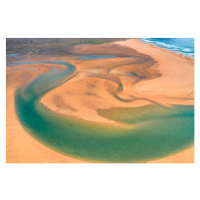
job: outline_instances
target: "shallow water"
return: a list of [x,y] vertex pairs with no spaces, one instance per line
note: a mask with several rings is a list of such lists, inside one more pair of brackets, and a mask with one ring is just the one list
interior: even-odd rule
[[48,73],[40,75],[29,84],[22,87],[16,91],[15,98],[15,104],[16,112],[20,122],[23,126],[31,135],[42,143],[58,152],[88,161],[105,162],[143,162],[149,160],[166,156],[180,151],[192,145],[194,138],[194,106],[174,106],[170,109],[165,109],[155,105],[145,107],[122,109],[98,110],[99,114],[105,117],[126,123],[136,125],[133,127],[108,125],[81,120],[74,117],[64,117],[48,109],[40,103],[41,97],[46,93],[56,87],[69,77],[75,72],[75,66],[66,62],[59,61],[55,62],[35,62],[38,63],[50,63],[58,65],[64,65],[67,67],[65,71],[60,71],[53,67]]
[[17,57],[19,55],[17,54],[6,54],[7,57]]

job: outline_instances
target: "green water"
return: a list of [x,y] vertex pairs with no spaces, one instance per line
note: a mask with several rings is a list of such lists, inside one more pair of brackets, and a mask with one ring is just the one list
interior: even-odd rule
[[98,123],[89,122],[72,117],[64,117],[49,110],[40,103],[41,97],[47,92],[60,84],[64,79],[75,71],[75,67],[69,63],[63,62],[50,62],[56,64],[63,64],[68,68],[61,72],[54,68],[48,73],[40,75],[29,84],[22,87],[15,93],[15,104],[16,112],[20,122],[27,131],[35,138],[42,143],[58,152],[88,161],[105,162],[142,162],[156,158],[158,158],[173,154],[193,145],[194,137],[194,106],[174,106],[170,109],[165,109],[155,105],[145,107],[133,108],[119,108],[108,110],[98,110],[99,114],[105,117],[126,123],[136,125],[130,129],[125,126],[120,127]]

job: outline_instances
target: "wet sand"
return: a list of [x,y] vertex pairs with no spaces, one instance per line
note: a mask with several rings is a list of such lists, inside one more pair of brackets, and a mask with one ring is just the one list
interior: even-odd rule
[[[154,46],[154,45],[144,43],[134,39],[125,41],[121,42],[109,43],[95,46],[91,45],[83,45],[75,46],[73,53],[79,53],[108,54],[113,51],[120,56],[128,55],[137,57],[100,59],[102,60],[76,60],[63,57],[58,57],[50,60],[64,60],[76,66],[78,75],[72,79],[46,94],[41,100],[41,103],[57,113],[68,116],[74,116],[84,120],[93,121],[101,123],[111,123],[117,126],[123,126],[123,124],[103,117],[97,114],[98,109],[107,109],[117,107],[135,107],[152,104],[156,103],[168,107],[178,104],[181,105],[194,105],[194,60]],[[7,163],[17,162],[32,163],[38,162],[57,163],[61,162],[68,163],[78,163],[85,162],[80,160],[69,157],[56,152],[43,145],[28,134],[19,123],[16,116],[14,106],[14,92],[22,85],[30,81],[38,75],[38,72],[30,69],[31,68],[37,69],[41,73],[48,72],[49,68],[41,64],[39,66],[20,66],[20,71],[12,71],[11,66],[7,71]],[[168,157],[151,161],[157,163],[190,163],[194,162],[194,149],[193,147]],[[123,89],[119,89],[122,84]],[[24,70],[26,67],[30,70]]]
[[[6,100],[6,162],[9,163],[84,163],[84,161],[72,158],[68,156],[63,155],[54,151],[42,144],[36,140],[28,133],[24,129],[18,120],[15,112],[14,99],[14,94],[17,89],[21,86],[29,82],[38,76],[38,73],[34,71],[28,71],[24,70],[25,66],[22,66],[23,71],[18,71],[14,73],[7,73]],[[41,73],[45,73],[49,71],[49,67],[45,67],[42,65],[33,67],[39,69]],[[10,69],[7,70],[10,71]],[[59,67],[61,66],[56,66]]]

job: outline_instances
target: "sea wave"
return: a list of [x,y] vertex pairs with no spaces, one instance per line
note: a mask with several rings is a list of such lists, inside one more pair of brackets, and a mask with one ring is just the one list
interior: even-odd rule
[[[158,41],[162,39],[153,39],[155,38],[151,39],[144,38],[142,39],[141,40],[141,41],[154,44],[155,45],[159,47],[167,49],[175,52],[179,54],[183,54],[181,55],[186,56],[194,57],[194,46],[191,42],[190,46],[188,46],[188,41],[186,42],[184,38],[181,38],[175,39],[176,40],[176,44],[168,44],[173,42],[171,40],[174,40],[172,39],[171,39],[170,38],[169,43],[167,39],[163,41]],[[177,42],[177,40],[179,41],[181,42]]]

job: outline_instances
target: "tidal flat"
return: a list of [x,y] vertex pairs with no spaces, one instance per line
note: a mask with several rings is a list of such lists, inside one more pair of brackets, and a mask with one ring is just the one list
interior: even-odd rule
[[177,53],[145,42],[138,39],[99,39],[90,43],[82,39],[57,40],[33,39],[27,40],[7,39],[7,65],[6,69],[7,81],[6,89],[7,93],[7,126],[7,163],[83,163],[87,162],[94,163],[190,163],[194,162],[194,58]]

